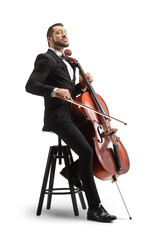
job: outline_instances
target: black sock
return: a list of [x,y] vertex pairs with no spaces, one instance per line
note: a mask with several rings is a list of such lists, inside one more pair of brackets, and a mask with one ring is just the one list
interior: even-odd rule
[[89,210],[92,210],[97,208],[101,203],[96,204],[91,206],[89,206]]

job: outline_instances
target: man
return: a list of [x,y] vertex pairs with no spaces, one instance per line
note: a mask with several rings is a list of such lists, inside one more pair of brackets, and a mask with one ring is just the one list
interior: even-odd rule
[[[79,156],[79,160],[74,162],[75,163],[71,166],[74,184],[80,188],[83,185],[88,204],[87,219],[102,222],[109,222],[115,220],[116,216],[109,214],[101,204],[94,180],[93,173],[93,151],[88,143],[74,122],[71,109],[71,104],[65,100],[75,98],[77,94],[82,94],[86,86],[81,74],[79,76],[79,83],[75,85],[75,67],[64,59],[62,54],[65,48],[69,46],[69,40],[68,42],[67,32],[62,23],[57,23],[50,27],[47,32],[47,37],[49,48],[47,52],[43,54],[39,54],[36,59],[34,69],[26,85],[26,91],[44,97],[45,105],[44,124],[43,131],[51,131],[55,133]],[[92,82],[93,78],[91,74],[87,72],[86,76],[89,81]],[[67,178],[65,167],[60,173]]]

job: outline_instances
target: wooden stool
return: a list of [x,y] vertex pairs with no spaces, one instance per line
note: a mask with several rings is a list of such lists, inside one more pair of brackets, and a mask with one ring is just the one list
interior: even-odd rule
[[[42,185],[39,201],[37,209],[37,215],[41,215],[42,208],[45,194],[49,195],[48,196],[47,203],[47,209],[50,209],[51,205],[52,195],[55,194],[70,194],[71,196],[73,207],[74,212],[75,216],[78,216],[79,214],[76,197],[75,194],[78,193],[83,210],[87,208],[86,207],[83,195],[81,189],[77,188],[74,187],[72,177],[70,165],[71,164],[73,163],[73,159],[72,154],[70,149],[67,145],[63,146],[61,143],[61,140],[58,136],[58,145],[55,145],[50,147],[46,166],[43,180]],[[55,174],[56,162],[57,159],[59,159],[59,164],[61,164],[63,158],[68,175],[68,181],[69,187],[67,188],[53,188]],[[47,182],[48,184],[48,189],[47,186]]]

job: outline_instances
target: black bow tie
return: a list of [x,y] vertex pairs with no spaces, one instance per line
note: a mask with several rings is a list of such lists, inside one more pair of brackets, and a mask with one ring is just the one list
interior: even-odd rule
[[68,57],[63,54],[60,56],[62,60],[63,60],[63,59],[67,61],[68,59]]

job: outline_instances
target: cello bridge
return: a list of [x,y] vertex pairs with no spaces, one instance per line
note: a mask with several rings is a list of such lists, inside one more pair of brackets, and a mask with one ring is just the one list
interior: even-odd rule
[[117,128],[113,128],[109,129],[105,131],[102,133],[101,132],[101,137],[110,136],[116,133],[118,130]]

